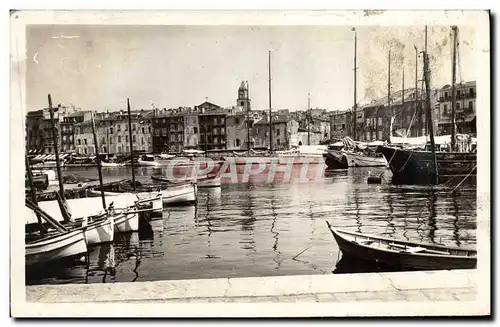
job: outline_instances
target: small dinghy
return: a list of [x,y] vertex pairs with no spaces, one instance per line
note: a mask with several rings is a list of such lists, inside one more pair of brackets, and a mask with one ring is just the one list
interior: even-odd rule
[[382,180],[383,172],[379,174],[379,176],[372,176],[370,171],[369,174],[367,181],[368,184],[381,184]]
[[343,255],[347,257],[358,258],[363,260],[372,261],[401,269],[432,270],[467,269],[472,269],[476,268],[477,262],[477,250],[431,244],[419,243],[403,241],[358,233],[333,228],[327,221],[328,227],[333,235]]

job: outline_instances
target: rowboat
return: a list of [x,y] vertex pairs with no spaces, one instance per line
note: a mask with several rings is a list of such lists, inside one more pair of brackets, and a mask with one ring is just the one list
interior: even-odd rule
[[26,235],[25,254],[25,261],[27,265],[39,264],[61,259],[74,257],[83,254],[87,252],[87,245],[85,239],[84,233],[82,229],[78,229],[76,230],[71,230],[62,233],[57,231],[55,231],[44,236]]
[[201,188],[214,187],[221,187],[221,180],[220,176],[216,175],[211,175],[197,176],[181,178],[169,178],[162,176],[156,175],[152,175],[151,179],[156,182],[176,184],[177,183],[196,182],[197,186]]
[[337,229],[333,229],[331,225],[327,222],[328,227],[332,233],[343,255],[343,256],[355,258],[368,261],[372,261],[401,269],[434,270],[465,269],[472,269],[476,268],[477,262],[477,250],[439,245],[403,241],[364,234]]

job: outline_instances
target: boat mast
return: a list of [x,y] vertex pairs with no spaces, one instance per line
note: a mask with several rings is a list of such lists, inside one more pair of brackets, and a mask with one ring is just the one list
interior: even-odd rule
[[405,91],[404,86],[404,68],[403,66],[402,75],[402,106],[404,107],[405,100],[404,95]]
[[92,112],[91,115],[92,130],[94,141],[96,158],[97,162],[97,167],[99,179],[103,208],[106,212],[106,204],[104,190],[102,174],[101,167],[101,161],[99,153],[99,147],[98,140],[96,132],[94,117],[94,112]]
[[451,99],[452,103],[451,104],[452,116],[451,123],[452,127],[451,132],[451,150],[454,151],[456,150],[456,139],[455,141],[456,135],[455,123],[456,117],[456,78],[456,55],[457,33],[457,26],[452,26],[453,36],[452,60],[452,78],[451,95]]
[[[418,50],[416,46],[414,44],[415,54],[415,90],[414,97],[414,115],[417,115],[418,97]],[[417,131],[416,136],[418,136],[420,135],[418,125],[420,124],[417,124]],[[418,121],[420,122],[420,118]]]
[[[424,52],[424,75],[426,98],[426,110],[428,129],[431,143],[431,147],[434,165],[435,184],[438,184],[439,177],[438,174],[438,170],[436,154],[435,143],[433,129],[432,111],[431,107],[430,94],[429,66],[429,60],[427,52]],[[427,34],[427,26],[426,28],[426,36]]]
[[[27,154],[26,153],[25,158],[28,179],[31,191],[31,196],[33,204],[37,205],[37,201],[36,190],[34,186],[32,173],[31,166],[30,166]],[[37,218],[37,220],[40,230],[41,233],[46,233],[47,231],[45,227],[43,225],[40,215],[37,211],[34,211]]]
[[[388,83],[387,87],[388,97],[387,102],[388,100],[388,112],[390,116],[390,117],[394,117],[391,106],[391,94],[390,90],[391,86],[391,77],[390,79],[391,72],[391,50],[389,50],[388,57]],[[392,135],[392,128],[389,128],[389,141]]]
[[134,167],[133,148],[131,124],[131,116],[130,103],[129,98],[127,98],[127,102],[128,120],[129,132],[130,152],[131,167],[132,173],[132,177],[133,187],[134,193],[136,190],[135,176]]
[[353,97],[354,95],[353,106],[353,119],[354,123],[353,128],[353,140],[356,141],[356,134],[357,120],[356,116],[357,106],[357,34],[355,28],[353,28],[354,34],[354,70],[353,68],[354,74],[354,92]]
[[247,144],[248,154],[250,154],[251,146],[250,139],[251,141],[250,132],[250,121],[249,117],[251,108],[250,105],[249,86],[248,81],[246,81],[247,91],[247,121],[246,126],[247,124]]
[[310,136],[310,132],[311,116],[310,98],[310,93],[308,93],[308,103],[307,126],[308,130],[307,131],[308,135],[307,133],[308,141],[308,145],[311,145]]
[[268,93],[269,99],[269,128],[270,136],[269,134],[270,147],[270,151],[272,154],[272,107],[271,88],[271,50],[269,50],[268,65],[269,85],[269,95]]
[[[61,197],[63,200],[65,199],[63,183],[62,178],[62,174],[61,170],[59,154],[58,141],[54,120],[54,115],[52,105],[52,101],[51,96],[52,95],[48,94],[48,99],[50,116],[52,132],[52,137],[54,145],[54,150],[56,158],[56,164],[58,177],[59,189]],[[58,110],[58,118],[60,113]]]

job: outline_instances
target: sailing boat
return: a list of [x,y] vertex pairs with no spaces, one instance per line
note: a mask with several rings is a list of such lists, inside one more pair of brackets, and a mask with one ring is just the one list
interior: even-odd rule
[[[414,184],[439,184],[447,182],[457,177],[459,177],[464,180],[468,179],[470,183],[475,183],[477,169],[477,154],[474,152],[457,152],[455,145],[451,152],[436,151],[435,141],[434,140],[432,115],[430,103],[430,91],[428,54],[424,50],[424,79],[426,86],[426,103],[430,142],[430,150],[428,144],[425,151],[418,151],[402,149],[394,146],[379,146],[377,150],[382,153],[388,162],[393,175],[393,181]],[[457,43],[456,39],[457,27],[451,27],[454,32],[452,70],[453,68],[452,87],[452,122],[456,121],[454,115],[455,95],[455,80],[454,76],[456,62],[455,57]],[[455,128],[455,124],[452,123],[452,133],[451,141],[454,146],[456,141]]]
[[[368,147],[360,144],[349,137],[345,137],[342,141],[342,144],[333,144],[329,146],[327,151],[323,155],[327,169],[346,169],[350,167],[383,167],[387,166],[387,162],[384,157],[372,150]],[[357,75],[356,76],[357,68],[357,39],[355,29],[353,29],[355,33],[354,44],[354,94],[353,117],[354,122],[353,135],[354,139],[356,139],[356,127],[357,119],[356,115],[357,101],[356,97]],[[390,77],[390,55],[389,57],[389,79]]]

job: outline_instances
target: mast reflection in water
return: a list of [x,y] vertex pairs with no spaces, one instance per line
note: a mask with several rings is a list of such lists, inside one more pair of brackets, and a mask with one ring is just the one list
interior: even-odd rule
[[[453,186],[410,186],[390,184],[390,172],[383,169],[358,168],[328,172],[322,181],[284,184],[278,179],[272,184],[266,182],[267,176],[237,184],[223,184],[221,188],[199,190],[198,205],[168,208],[163,212],[163,219],[153,221],[139,233],[117,234],[114,244],[95,246],[89,251],[89,263],[67,267],[52,265],[50,269],[27,272],[27,284],[64,283],[100,283],[202,278],[247,277],[286,275],[340,273],[347,272],[376,271],[384,268],[343,260],[336,243],[326,225],[326,219],[335,227],[370,234],[383,235],[405,240],[441,243],[448,245],[473,247],[476,242],[476,189],[461,188],[450,194]],[[385,171],[383,184],[366,184],[369,170],[373,175]],[[127,178],[126,169],[122,172],[111,170],[104,172],[106,180]],[[137,180],[154,174],[153,170],[140,168]],[[78,175],[79,171],[66,171]]]

